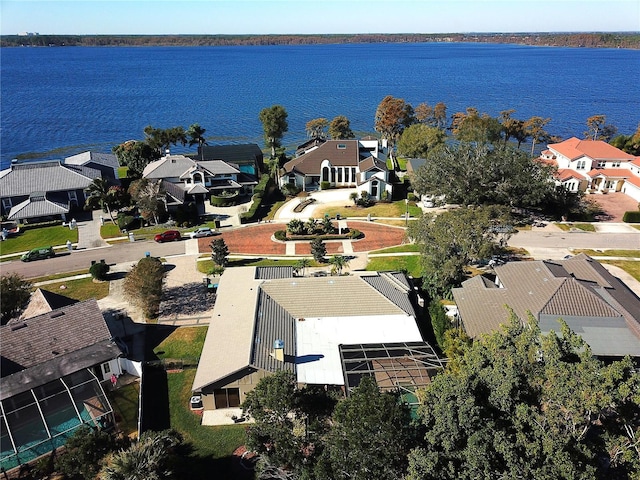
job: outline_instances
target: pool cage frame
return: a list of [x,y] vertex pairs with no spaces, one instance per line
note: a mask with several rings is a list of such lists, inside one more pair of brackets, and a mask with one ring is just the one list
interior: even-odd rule
[[62,446],[79,426],[88,425],[94,428],[106,429],[113,428],[115,421],[113,410],[100,381],[89,367],[64,376],[48,383],[32,388],[0,401],[0,466],[4,472],[29,462]]
[[359,344],[340,345],[339,348],[347,396],[360,384],[361,379],[365,376],[373,377],[380,389],[387,391],[399,391],[403,399],[412,407],[416,407],[419,403],[415,395],[416,390],[429,384],[434,376],[443,370],[446,364],[446,360],[439,357],[431,345],[426,342],[399,342],[394,343]]

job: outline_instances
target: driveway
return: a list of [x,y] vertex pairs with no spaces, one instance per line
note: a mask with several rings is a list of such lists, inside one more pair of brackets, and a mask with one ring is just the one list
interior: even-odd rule
[[602,209],[604,214],[597,217],[602,222],[612,222],[617,223],[622,222],[623,215],[627,211],[637,211],[639,203],[623,193],[619,192],[613,192],[615,193],[601,194],[589,194],[585,196],[585,199],[597,203]]
[[275,219],[280,220],[287,221],[295,218],[303,220],[307,220],[311,217],[317,217],[321,215],[315,214],[316,210],[330,206],[350,205],[354,203],[350,198],[350,193],[357,192],[357,188],[342,188],[338,189],[333,189],[311,192],[309,197],[314,198],[315,202],[307,207],[301,212],[293,212],[294,208],[308,197],[298,197],[288,201],[276,212]]

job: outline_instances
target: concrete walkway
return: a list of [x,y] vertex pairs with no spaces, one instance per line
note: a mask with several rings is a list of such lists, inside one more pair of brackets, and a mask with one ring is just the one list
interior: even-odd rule
[[101,218],[105,218],[101,210],[94,210],[92,213],[92,219],[87,221],[82,221],[77,223],[78,233],[78,238],[77,249],[85,249],[110,246],[107,242],[103,240],[100,234],[100,228],[102,224]]

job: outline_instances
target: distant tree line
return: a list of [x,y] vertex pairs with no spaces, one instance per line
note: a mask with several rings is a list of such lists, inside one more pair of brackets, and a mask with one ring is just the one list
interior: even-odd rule
[[640,33],[615,33],[473,33],[465,34],[459,33],[437,34],[341,34],[331,35],[327,34],[309,35],[28,35],[0,35],[0,47],[23,46],[223,46],[246,45],[284,45],[307,44],[364,43],[465,42],[512,44],[539,46],[585,47],[640,49]]

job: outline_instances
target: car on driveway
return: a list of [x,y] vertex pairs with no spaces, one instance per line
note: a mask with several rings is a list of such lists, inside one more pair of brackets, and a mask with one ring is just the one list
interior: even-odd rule
[[159,243],[181,240],[181,235],[179,231],[175,230],[169,230],[162,233],[155,235],[154,240]]
[[217,235],[220,233],[213,230],[209,227],[200,227],[194,231],[187,234],[190,238],[197,238]]

